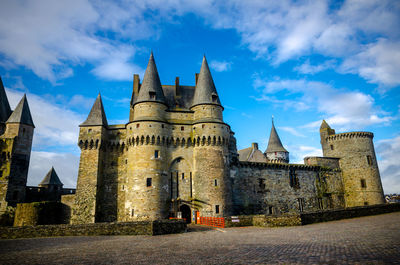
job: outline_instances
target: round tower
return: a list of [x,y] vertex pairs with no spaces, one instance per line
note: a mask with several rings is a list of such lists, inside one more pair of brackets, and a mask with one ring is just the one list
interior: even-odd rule
[[169,196],[167,169],[167,159],[168,153],[166,149],[166,140],[169,134],[169,127],[166,122],[165,113],[167,106],[156,66],[152,52],[148,64],[143,81],[133,99],[131,108],[133,114],[127,126],[127,141],[129,146],[127,156],[127,177],[126,182],[120,184],[119,192],[124,192],[125,201],[124,212],[119,215],[119,221],[140,220],[150,220],[163,219],[168,217],[169,206],[168,202]]
[[229,180],[229,149],[230,129],[228,125],[223,122],[222,113],[223,110],[205,57],[203,57],[202,66],[196,84],[195,92],[191,109],[194,113],[193,132],[193,139],[194,147],[193,154],[194,176],[194,201],[200,205],[199,209],[201,216],[226,216],[230,214],[231,208],[231,196]]
[[334,129],[333,131],[324,120],[321,129],[321,143],[323,147],[323,155],[327,157],[335,157],[340,158],[339,162],[342,173],[345,192],[345,199],[346,207],[380,204],[384,203],[384,196],[378,167],[373,142],[373,133],[369,132],[351,132],[335,134]]

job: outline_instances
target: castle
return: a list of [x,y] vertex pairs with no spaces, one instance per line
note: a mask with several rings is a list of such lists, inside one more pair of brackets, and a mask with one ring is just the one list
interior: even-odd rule
[[[181,85],[177,76],[174,85],[162,85],[159,77],[154,58],[151,53],[142,83],[138,75],[134,75],[129,121],[125,124],[108,125],[100,93],[97,98],[87,118],[80,126],[78,145],[81,150],[77,187],[72,206],[71,224],[164,219],[170,217],[183,217],[189,222],[197,216],[210,216],[217,217],[254,214],[277,214],[378,204],[384,203],[383,192],[373,144],[373,134],[369,132],[350,132],[337,134],[324,120],[321,125],[320,132],[323,157],[306,157],[303,164],[289,164],[289,151],[284,148],[273,122],[267,150],[262,153],[255,142],[248,148],[237,151],[234,133],[231,128],[223,119],[223,109],[205,56],[199,74],[195,74],[195,86]],[[2,154],[1,199],[11,204],[21,200],[22,187],[26,184],[26,175],[34,127],[25,96],[10,117],[11,110],[1,102],[1,148]],[[15,159],[15,164],[5,166],[4,161]],[[11,118],[18,115],[19,119]]]
[[0,80],[0,214],[5,212],[8,206],[14,207],[19,203],[38,201],[60,201],[62,195],[71,194],[75,193],[75,189],[65,189],[61,183],[53,167],[48,173],[38,187],[27,186],[27,181],[34,129],[35,128],[26,95],[24,95],[16,107],[14,111],[11,110],[1,77]]
[[199,74],[195,74],[195,86],[180,85],[178,76],[174,85],[161,85],[154,58],[151,53],[144,77],[141,83],[138,75],[134,75],[129,121],[120,125],[108,125],[100,94],[97,98],[86,120],[80,125],[79,142],[81,153],[75,202],[71,223],[115,222],[182,217],[189,221],[198,215],[218,217],[241,214],[274,214],[384,203],[383,192],[373,144],[373,134],[368,132],[353,132],[336,134],[324,120],[320,129],[323,157],[307,157],[304,164],[289,164],[289,154],[283,146],[273,123],[267,150],[263,154],[256,145],[237,152],[234,134],[231,128],[223,119],[223,109],[205,56]]

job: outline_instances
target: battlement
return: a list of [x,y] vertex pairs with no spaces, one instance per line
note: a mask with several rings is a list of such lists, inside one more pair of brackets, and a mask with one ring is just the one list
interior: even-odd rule
[[356,138],[373,138],[374,134],[370,132],[344,132],[346,133],[341,133],[329,136],[327,138],[328,141],[341,140],[339,139]]

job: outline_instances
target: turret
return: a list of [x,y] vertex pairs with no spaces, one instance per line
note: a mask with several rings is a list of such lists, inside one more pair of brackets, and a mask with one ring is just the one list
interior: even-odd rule
[[108,125],[101,97],[101,95],[99,94],[86,120],[80,125],[79,142],[79,146],[81,150],[81,154],[78,174],[77,189],[75,200],[75,204],[72,215],[71,220],[72,223],[94,223],[97,219],[97,209],[98,189],[101,185],[103,174],[103,162],[105,154],[102,147],[107,139],[107,129]]
[[203,59],[201,69],[197,79],[191,110],[194,111],[193,140],[195,146],[193,152],[194,178],[194,201],[201,203],[200,215],[205,216],[226,216],[230,214],[232,206],[231,189],[229,175],[230,152],[229,148],[231,133],[229,126],[223,122],[222,112],[223,108],[221,105],[205,56]]
[[288,163],[289,163],[289,153],[283,146],[281,141],[275,128],[273,118],[272,120],[272,124],[268,146],[265,152],[265,154],[269,162]]
[[201,69],[197,79],[191,110],[195,111],[194,112],[194,118],[195,122],[223,122],[222,114],[223,108],[220,101],[217,91],[215,87],[213,79],[205,56],[203,58]]
[[326,154],[328,153],[330,148],[331,148],[327,142],[327,137],[335,134],[335,130],[330,127],[328,123],[324,120],[323,120],[320,127],[320,136],[321,140],[320,142],[322,147],[323,153],[324,156],[328,156]]
[[23,202],[25,198],[25,187],[27,182],[27,178],[32,144],[33,134],[35,126],[34,125],[26,95],[24,95],[6,122],[6,130],[2,137],[6,138],[13,139],[12,150],[10,157],[10,169],[8,179],[8,186],[6,200],[8,201],[8,205],[14,206],[19,202]]
[[[142,84],[139,86],[134,82],[134,90],[132,104],[131,108],[133,108],[133,117],[131,117],[133,121],[165,121],[165,111],[167,108],[166,102],[154,58],[153,53],[151,53],[147,67],[145,73]],[[133,80],[139,82],[138,77]],[[137,93],[135,93],[135,88],[138,87]]]
[[55,167],[52,167],[39,184],[38,186],[44,188],[46,188],[49,192],[56,191],[61,191],[63,184],[60,180],[54,168]]
[[2,135],[4,133],[5,129],[5,123],[8,119],[12,112],[7,98],[1,77],[0,78],[0,135]]
[[339,158],[339,163],[342,174],[343,182],[345,193],[345,203],[346,207],[380,204],[384,203],[384,199],[382,186],[377,162],[373,142],[373,133],[369,132],[348,132],[335,134],[335,131],[329,127],[329,126],[324,120],[321,126],[321,142],[323,149],[323,156]]

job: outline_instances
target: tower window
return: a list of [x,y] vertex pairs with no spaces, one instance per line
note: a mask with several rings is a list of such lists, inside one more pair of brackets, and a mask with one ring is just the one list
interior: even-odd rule
[[299,211],[302,212],[303,212],[304,208],[304,198],[298,198],[299,207]]
[[182,176],[182,180],[184,180],[184,173],[182,173],[181,178]]
[[206,125],[202,124],[202,128],[205,128],[205,126]]
[[151,187],[152,185],[152,178],[147,178],[146,181],[146,185],[147,187]]
[[333,150],[334,150],[334,146],[332,145],[330,145],[330,149]]
[[214,181],[214,186],[218,186],[218,180],[216,178]]
[[150,92],[149,93],[150,99],[155,100],[156,98],[156,93],[152,91]]
[[162,124],[161,127],[164,128],[164,124]]
[[370,165],[374,164],[372,162],[372,157],[369,155],[367,155],[367,161],[368,165],[372,166]]
[[265,190],[265,179],[261,178],[258,179],[259,184],[259,188],[262,190]]
[[88,129],[89,134],[91,131],[92,133],[92,129]]
[[157,158],[159,157],[159,150],[155,150],[154,157]]
[[360,181],[361,185],[361,188],[366,188],[367,187],[366,182],[366,180],[365,179],[361,179]]
[[181,126],[181,131],[184,131],[184,126]]
[[219,206],[220,205],[215,205],[215,213],[218,214],[219,214],[220,211]]
[[212,100],[213,102],[217,102],[218,96],[214,94],[212,96]]
[[139,128],[140,126],[140,124],[136,124],[136,128]]
[[131,209],[131,215],[133,218],[134,214],[134,209]]

